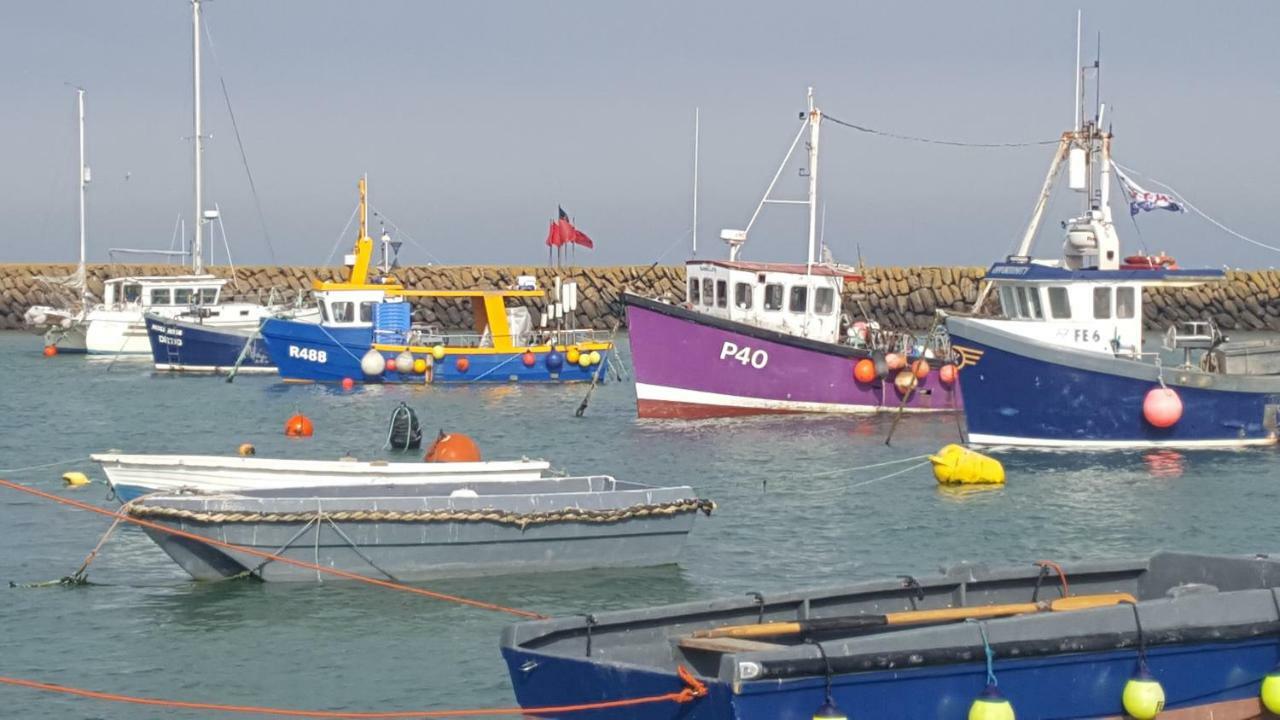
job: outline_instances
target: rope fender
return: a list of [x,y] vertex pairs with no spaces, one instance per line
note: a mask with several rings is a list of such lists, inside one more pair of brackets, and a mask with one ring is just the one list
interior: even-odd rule
[[435,523],[450,522],[484,522],[516,526],[522,529],[533,526],[561,523],[607,524],[646,518],[667,517],[699,511],[710,517],[716,506],[713,500],[690,498],[665,503],[636,505],[610,510],[571,508],[554,511],[522,513],[493,509],[413,511],[374,510],[282,512],[212,512],[137,503],[124,509],[131,517],[165,520],[177,520],[209,524],[236,523],[269,523],[276,524],[309,522],[322,519],[338,522]]

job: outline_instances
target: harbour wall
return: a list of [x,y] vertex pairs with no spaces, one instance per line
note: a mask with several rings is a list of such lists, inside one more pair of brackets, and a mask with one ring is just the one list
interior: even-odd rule
[[[888,327],[930,328],[936,309],[968,310],[976,300],[984,267],[911,266],[866,268],[863,280],[846,284],[846,308],[851,316],[867,315]],[[1162,329],[1173,322],[1211,318],[1224,330],[1280,330],[1280,270],[1227,271],[1227,282],[1188,288],[1151,289],[1145,294],[1144,315],[1147,327]],[[618,296],[625,288],[649,297],[683,298],[684,270],[682,266],[632,266],[564,268],[560,275],[579,281],[578,327],[611,329],[619,311]],[[32,305],[61,305],[75,294],[49,279],[71,275],[74,265],[0,264],[0,329],[21,329],[25,310]],[[244,267],[210,267],[210,273],[235,280],[224,289],[225,299],[254,300],[289,300],[307,292],[313,280],[340,280],[346,273],[342,267]],[[512,288],[520,275],[535,275],[541,288],[549,288],[555,275],[547,266],[416,266],[397,269],[396,274],[409,287],[420,289]],[[414,299],[416,321],[439,324],[450,329],[469,327],[472,319],[468,300]],[[87,270],[89,292],[95,301],[101,298],[104,280],[112,276],[181,274],[185,268],[169,265],[111,265],[91,265]],[[529,297],[525,304],[540,311],[544,301]],[[987,312],[994,307],[988,299]]]

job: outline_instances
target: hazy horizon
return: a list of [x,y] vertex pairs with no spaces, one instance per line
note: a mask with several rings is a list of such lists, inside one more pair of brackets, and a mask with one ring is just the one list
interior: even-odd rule
[[[725,257],[719,229],[744,227],[796,131],[809,84],[828,115],[895,133],[974,142],[1052,141],[1072,123],[1075,3],[887,4],[816,2],[797,7],[761,2],[614,4],[567,2],[436,3],[215,0],[202,6],[214,46],[205,45],[206,208],[220,207],[236,263],[316,265],[347,250],[355,231],[339,236],[355,205],[357,177],[368,173],[373,206],[408,234],[402,263],[544,264],[546,224],[561,204],[597,245],[576,253],[579,264],[681,263],[690,253],[694,108],[702,113],[698,257]],[[9,231],[0,262],[72,261],[76,256],[76,121],[74,83],[88,88],[89,260],[106,261],[108,247],[169,248],[177,218],[191,216],[191,85],[190,4],[184,0],[144,0],[123,4],[53,1],[6,5],[0,36],[0,60],[5,66],[0,132],[7,172],[0,182],[0,213]],[[1273,50],[1280,5],[1258,2],[1232,4],[1084,2],[1087,56],[1102,32],[1102,92],[1119,162],[1171,185],[1206,213],[1258,241],[1278,246],[1266,203],[1280,149],[1265,139],[1280,120],[1280,56]],[[1053,148],[979,149],[922,144],[871,136],[829,123],[823,126],[820,172],[826,242],[838,259],[876,264],[986,264],[1009,253],[1022,233]],[[1233,238],[1192,214],[1146,213],[1132,223],[1115,203],[1123,250],[1169,251],[1184,265],[1269,267],[1277,254]],[[744,259],[803,261],[807,228],[801,208],[767,207],[743,254]],[[1057,222],[1075,211],[1075,198],[1059,191],[1046,215],[1036,254],[1056,258],[1061,242]],[[271,240],[266,244],[222,94],[222,79],[229,92]],[[793,161],[778,187],[798,198],[805,188]]]

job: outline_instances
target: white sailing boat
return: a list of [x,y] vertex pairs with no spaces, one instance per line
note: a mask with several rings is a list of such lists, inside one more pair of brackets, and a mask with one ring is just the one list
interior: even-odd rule
[[44,335],[45,346],[56,346],[62,352],[85,352],[85,317],[90,304],[86,273],[86,190],[91,177],[85,154],[85,88],[77,87],[78,132],[79,150],[78,180],[79,208],[79,262],[75,274],[65,278],[40,278],[52,287],[76,290],[76,299],[59,306],[31,306],[24,315],[24,320],[27,326]]
[[[283,314],[319,316],[315,308],[302,309],[292,306],[268,306],[246,302],[223,303],[221,293],[228,280],[205,272],[203,241],[205,225],[218,219],[219,211],[204,209],[202,156],[204,140],[201,103],[201,0],[192,0],[194,187],[194,216],[190,274],[167,276],[132,276],[113,278],[106,282],[101,303],[87,310],[81,318],[73,318],[64,331],[58,344],[82,339],[84,351],[93,354],[130,354],[149,355],[151,351],[144,315],[149,314],[167,318],[189,318],[213,328],[254,330],[264,318]],[[81,186],[83,229],[83,191],[87,176],[86,169]],[[82,229],[81,272],[84,257]]]

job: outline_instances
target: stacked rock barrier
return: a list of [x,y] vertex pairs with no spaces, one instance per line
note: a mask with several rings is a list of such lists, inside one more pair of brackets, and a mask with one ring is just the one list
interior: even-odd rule
[[[888,327],[925,329],[933,325],[936,309],[968,311],[976,300],[984,267],[907,266],[866,268],[863,279],[846,284],[846,308],[851,316],[867,316]],[[1186,288],[1156,288],[1145,293],[1144,314],[1147,327],[1160,330],[1174,322],[1211,318],[1224,330],[1280,330],[1280,270],[1228,271],[1225,282]],[[579,282],[579,305],[576,318],[578,327],[604,329],[612,327],[620,309],[618,297],[624,288],[651,297],[684,298],[684,269],[680,266],[565,267],[560,276]],[[347,272],[342,268],[250,266],[210,268],[211,273],[234,280],[223,290],[225,299],[287,302],[305,295],[314,280],[340,280]],[[71,299],[75,293],[45,278],[63,278],[75,271],[71,265],[0,264],[0,329],[21,329],[25,310],[32,305],[59,305]],[[556,273],[544,266],[416,266],[397,269],[396,274],[407,287],[418,289],[490,289],[515,287],[517,276],[534,275],[540,288],[550,288]],[[472,315],[469,300],[414,298],[415,320],[452,329],[470,328]],[[87,269],[89,293],[94,300],[101,299],[105,278],[135,275],[168,275],[184,273],[185,268],[169,265],[112,265],[92,265]],[[541,298],[527,298],[524,304],[540,313],[546,304]]]

